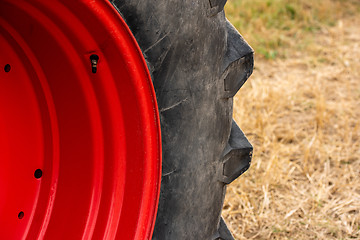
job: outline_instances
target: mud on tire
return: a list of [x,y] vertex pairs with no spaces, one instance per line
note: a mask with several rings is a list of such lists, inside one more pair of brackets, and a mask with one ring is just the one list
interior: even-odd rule
[[253,67],[253,51],[232,25],[226,20],[223,9],[227,0],[159,0],[155,1],[145,0],[111,0],[113,4],[124,18],[132,31],[139,44],[148,63],[156,93],[160,113],[163,151],[163,164],[160,200],[153,238],[155,240],[212,239],[233,239],[221,217],[221,212],[226,186],[249,168],[253,148],[240,129],[232,119],[232,111],[233,97],[251,74]]

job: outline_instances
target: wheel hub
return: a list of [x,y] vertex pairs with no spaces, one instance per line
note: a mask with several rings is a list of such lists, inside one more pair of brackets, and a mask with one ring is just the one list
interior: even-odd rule
[[38,0],[24,1],[0,0],[0,76],[0,172],[0,235],[5,239],[99,239],[148,239],[151,235],[155,218],[160,185],[161,153],[160,129],[155,95],[145,61],[135,40],[125,23],[113,7],[105,0],[92,1],[78,0],[56,1]]

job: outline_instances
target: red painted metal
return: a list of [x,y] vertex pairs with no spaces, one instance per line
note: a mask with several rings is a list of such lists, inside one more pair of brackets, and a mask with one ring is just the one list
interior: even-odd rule
[[[161,167],[161,147],[159,121],[154,91],[145,61],[135,40],[122,18],[107,0],[0,0],[0,187],[0,239],[139,239],[150,239],[155,219],[160,185]],[[97,62],[89,60],[92,55],[98,56]],[[91,72],[96,66],[96,73]]]

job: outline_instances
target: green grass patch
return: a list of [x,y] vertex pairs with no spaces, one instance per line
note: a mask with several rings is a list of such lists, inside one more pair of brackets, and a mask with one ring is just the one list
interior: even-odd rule
[[279,57],[288,57],[288,49],[303,51],[304,46],[304,42],[312,42],[310,38],[314,38],[314,34],[323,28],[335,26],[342,17],[360,13],[360,1],[356,0],[323,0],[319,1],[297,0],[232,0],[227,3],[225,10],[228,18],[247,40],[254,49],[257,54],[269,60]]

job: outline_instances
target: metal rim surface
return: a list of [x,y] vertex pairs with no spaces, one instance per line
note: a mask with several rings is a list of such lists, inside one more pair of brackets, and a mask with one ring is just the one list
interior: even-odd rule
[[1,160],[0,177],[0,236],[5,239],[149,239],[152,233],[159,195],[161,171],[161,150],[160,127],[155,94],[144,58],[132,34],[118,13],[108,1],[66,0],[61,1],[35,0],[0,0],[0,156]]

